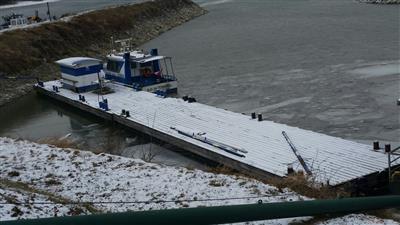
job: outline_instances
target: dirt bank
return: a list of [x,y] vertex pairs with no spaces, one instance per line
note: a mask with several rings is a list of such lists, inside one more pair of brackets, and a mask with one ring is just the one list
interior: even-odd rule
[[68,21],[60,21],[43,25],[36,27],[5,32],[0,35],[0,49],[2,49],[0,56],[0,106],[31,90],[30,85],[36,80],[28,78],[38,77],[44,80],[55,79],[58,75],[55,67],[52,62],[60,58],[74,56],[85,56],[100,57],[110,50],[110,37],[119,38],[125,38],[132,37],[135,46],[139,45],[180,24],[205,13],[203,9],[189,0],[158,0],[134,5],[127,5],[95,11],[76,16]]

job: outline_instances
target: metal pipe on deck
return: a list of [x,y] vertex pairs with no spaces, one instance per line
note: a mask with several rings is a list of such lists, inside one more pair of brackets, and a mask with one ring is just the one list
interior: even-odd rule
[[312,173],[310,169],[303,158],[302,157],[297,149],[285,131],[282,131],[282,134],[292,150],[295,155],[304,169],[308,175],[312,175]]
[[67,225],[97,225],[108,224],[129,225],[133,224],[142,225],[166,225],[172,224],[176,225],[199,224],[220,224],[273,219],[331,214],[363,212],[364,211],[400,207],[400,195],[354,198],[349,198],[330,200],[323,200],[301,201],[274,203],[267,203],[209,207],[204,207],[147,211],[135,212],[116,213],[96,215],[59,217],[42,219],[22,220],[8,221],[0,222],[0,225],[48,225],[52,224]]

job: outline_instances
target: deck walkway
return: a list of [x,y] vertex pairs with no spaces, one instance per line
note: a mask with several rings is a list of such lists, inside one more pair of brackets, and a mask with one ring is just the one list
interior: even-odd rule
[[[151,93],[134,91],[130,88],[115,84],[108,84],[115,92],[104,96],[108,101],[109,111],[105,112],[99,109],[98,95],[93,93],[84,93],[86,102],[79,101],[77,93],[60,88],[57,94],[52,89],[53,84],[62,87],[59,81],[45,82],[44,88],[39,88],[46,94],[87,111],[93,109],[104,117],[109,116],[120,123],[143,131],[163,140],[181,147],[194,153],[237,169],[244,169],[248,172],[255,171],[282,177],[286,176],[288,165],[292,165],[295,170],[304,170],[301,164],[283,135],[284,130],[311,171],[316,181],[333,185],[337,185],[377,172],[385,170],[387,166],[387,156],[381,151],[373,151],[371,146],[294,127],[268,121],[256,121],[249,116],[198,103],[190,103],[174,98],[161,98]],[[183,134],[170,127],[179,127],[186,130],[196,132],[204,132],[203,137],[247,151],[243,158],[206,143]],[[129,119],[121,115],[122,109],[130,111]]]

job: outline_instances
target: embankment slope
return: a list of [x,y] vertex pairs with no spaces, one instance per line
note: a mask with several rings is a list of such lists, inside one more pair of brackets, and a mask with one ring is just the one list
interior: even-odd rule
[[132,5],[127,5],[89,12],[84,14],[75,16],[67,20],[44,24],[36,27],[5,32],[0,35],[0,74],[2,78],[0,82],[0,106],[16,97],[30,90],[33,79],[4,79],[11,75],[18,75],[18,77],[38,77],[43,80],[54,79],[58,75],[52,62],[61,58],[73,56],[85,56],[100,57],[110,50],[110,38],[133,38],[134,46],[140,45],[166,31],[206,12],[205,10],[189,0],[158,0]]

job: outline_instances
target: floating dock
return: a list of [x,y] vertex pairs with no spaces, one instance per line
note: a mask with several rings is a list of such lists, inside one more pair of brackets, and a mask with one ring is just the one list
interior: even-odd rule
[[[190,102],[175,98],[163,98],[155,94],[143,91],[135,91],[130,87],[115,83],[106,84],[115,92],[100,96],[92,92],[79,94],[67,89],[62,88],[61,82],[57,80],[43,83],[35,86],[37,91],[50,97],[100,117],[134,129],[193,153],[237,170],[244,173],[260,177],[268,177],[272,176],[283,177],[287,176],[289,167],[296,171],[303,170],[317,182],[334,186],[388,170],[388,156],[381,150],[373,150],[372,145],[367,145],[269,121],[258,121],[250,116],[225,110],[195,102]],[[99,103],[103,102],[102,98],[107,99],[107,107]]]

